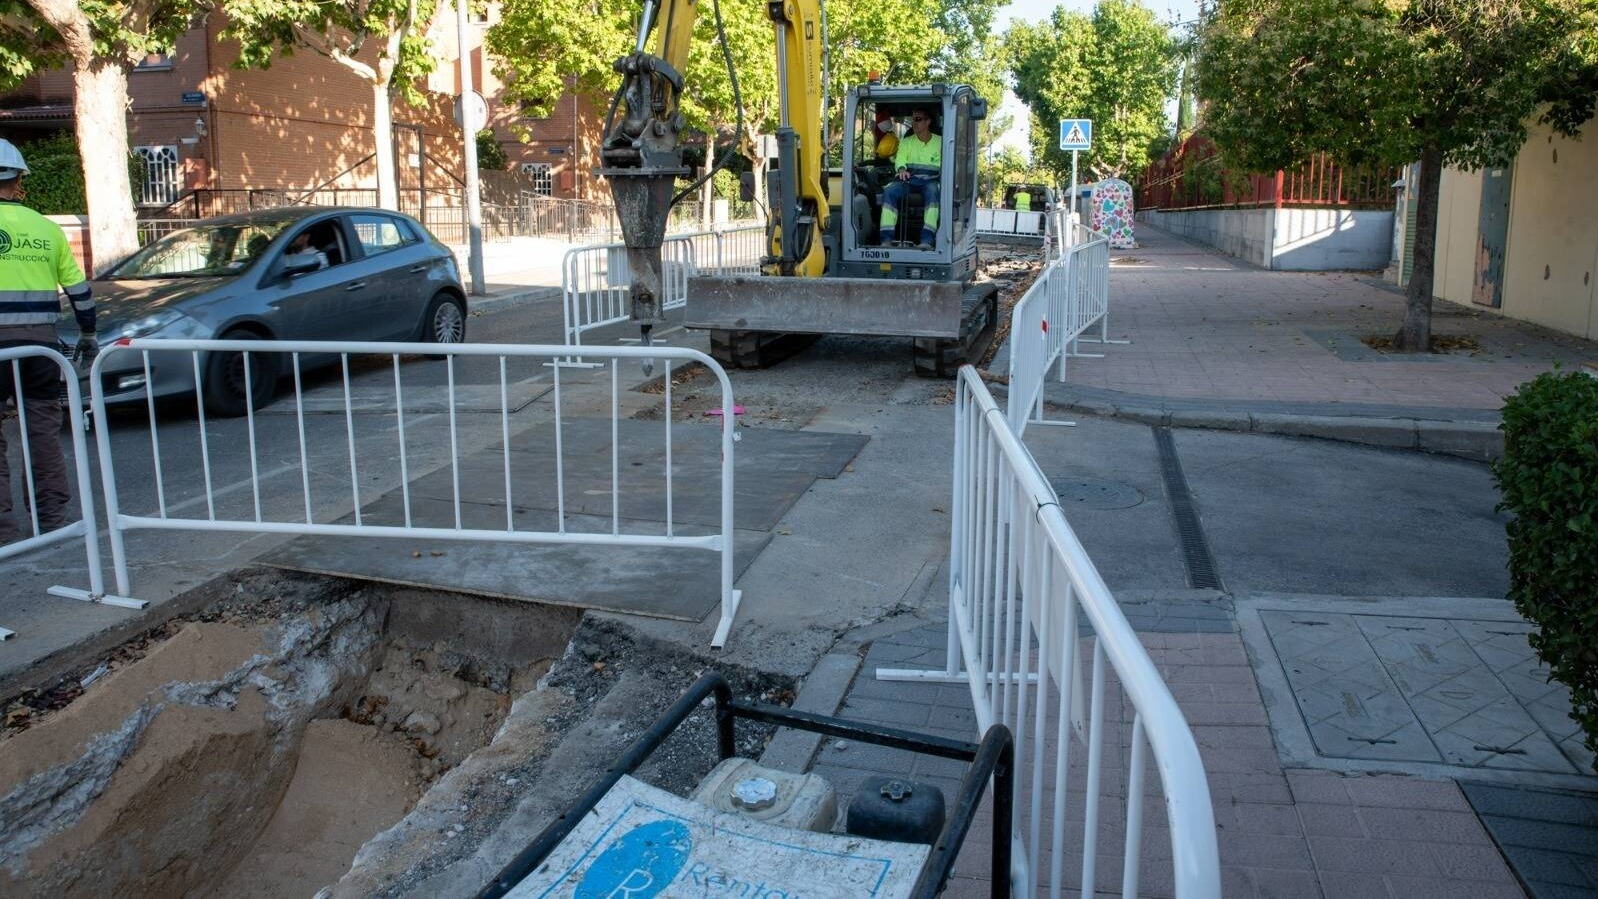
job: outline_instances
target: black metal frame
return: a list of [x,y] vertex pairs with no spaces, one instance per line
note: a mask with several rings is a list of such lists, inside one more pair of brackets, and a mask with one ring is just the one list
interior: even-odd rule
[[950,813],[910,894],[915,899],[931,899],[943,891],[990,779],[994,785],[991,883],[993,899],[1009,896],[1014,790],[1013,737],[1005,725],[991,726],[979,744],[798,711],[762,703],[734,700],[729,683],[717,672],[704,674],[579,797],[576,802],[523,849],[477,895],[477,899],[499,899],[535,870],[622,777],[636,770],[710,695],[714,694],[719,756],[722,760],[735,756],[734,721],[740,718],[970,763]]

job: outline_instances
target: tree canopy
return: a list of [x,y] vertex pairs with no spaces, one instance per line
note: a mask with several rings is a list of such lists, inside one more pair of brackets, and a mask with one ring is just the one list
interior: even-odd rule
[[9,87],[33,73],[71,64],[75,94],[74,125],[81,152],[84,187],[96,269],[103,270],[137,249],[134,208],[127,161],[129,154],[126,117],[128,71],[151,54],[169,52],[200,11],[210,6],[203,0],[97,0],[83,3],[72,0],[0,0],[0,88]]
[[1528,122],[1538,119],[1571,136],[1592,116],[1598,93],[1598,3],[1578,0],[1223,0],[1201,26],[1197,68],[1205,129],[1231,163],[1261,172],[1291,167],[1322,151],[1346,163],[1404,164],[1420,160],[1415,259],[1404,323],[1397,340],[1404,349],[1426,349],[1429,339],[1436,213],[1443,165],[1472,168],[1509,163],[1526,140]]
[[1067,118],[1092,118],[1094,125],[1093,144],[1082,165],[1101,176],[1121,175],[1147,162],[1151,146],[1167,131],[1164,107],[1176,84],[1177,44],[1151,11],[1134,0],[1101,0],[1091,16],[1057,7],[1048,20],[1036,24],[1016,23],[1007,33],[1005,43],[1016,94],[1031,109],[1034,157],[1063,177],[1069,173],[1069,153],[1058,150],[1057,122]]

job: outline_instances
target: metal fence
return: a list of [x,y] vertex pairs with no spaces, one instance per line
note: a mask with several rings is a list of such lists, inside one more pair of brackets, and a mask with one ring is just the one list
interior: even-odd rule
[[[27,528],[17,528],[26,536],[0,547],[0,560],[23,555],[64,541],[83,540],[89,589],[53,586],[47,590],[51,595],[142,610],[147,604],[121,596],[108,596],[105,592],[96,524],[97,518],[90,473],[81,398],[76,371],[70,361],[51,347],[29,345],[0,349],[0,376],[8,379],[16,418],[15,445],[22,464],[9,467],[13,478],[21,477],[23,510],[11,510],[13,523],[25,513]],[[75,468],[79,517],[56,530],[45,530],[39,518],[39,486],[34,469],[41,463],[35,456],[35,443],[41,436],[38,422],[30,421],[28,403],[23,400],[24,376],[22,369],[25,360],[39,359],[59,369],[64,386],[72,461]],[[52,427],[41,437],[55,444],[62,436]],[[16,633],[0,626],[0,641],[14,637]],[[58,403],[58,397],[53,388],[47,402]]]
[[[698,461],[719,475],[719,507],[714,528],[686,527],[675,503],[674,465],[672,367],[697,362],[718,379],[722,409],[735,407],[729,380],[717,362],[697,351],[672,347],[594,349],[588,354],[609,363],[610,374],[572,371],[559,363],[567,347],[433,344],[425,352],[443,358],[442,373],[434,363],[431,380],[402,376],[401,357],[419,352],[415,344],[311,341],[125,339],[105,348],[92,369],[92,408],[97,420],[105,419],[104,372],[121,369],[142,370],[146,383],[158,383],[154,370],[171,367],[205,396],[215,380],[242,377],[243,435],[222,439],[201,401],[189,422],[165,413],[157,423],[155,401],[147,398],[148,456],[133,461],[131,427],[119,428],[121,457],[113,453],[107,428],[97,429],[98,450],[117,591],[131,593],[127,533],[143,530],[364,537],[698,551],[719,561],[720,619],[712,645],[724,646],[740,601],[733,587],[733,415],[722,419],[716,457]],[[665,361],[664,404],[658,451],[651,446],[644,458],[659,466],[651,470],[630,448],[626,463],[618,433],[621,411],[620,361]],[[561,440],[579,419],[565,404],[606,408],[609,438],[608,514],[578,511],[589,493],[575,480]],[[512,393],[528,384],[508,377],[511,365],[549,374],[554,456],[519,451],[511,429]],[[292,383],[292,391],[267,415],[256,406],[258,367]],[[658,477],[663,493],[648,500],[647,517],[635,506],[622,516],[622,484]],[[448,472],[445,495],[412,496],[418,472],[442,478]],[[154,508],[133,512],[124,501],[132,484],[154,488]],[[401,498],[372,506],[377,478],[391,478]],[[517,504],[532,495],[554,498],[553,508],[521,509]],[[357,437],[356,408],[381,416]],[[463,447],[479,447],[463,473]],[[580,513],[596,523],[593,530],[578,529]],[[471,496],[462,491],[463,474],[473,476]],[[242,365],[213,364],[225,352]],[[535,489],[533,478],[545,478],[543,493]],[[331,368],[307,363],[332,358]],[[471,366],[473,384],[459,380]],[[291,478],[300,489],[282,489]]]
[[1009,386],[1006,417],[1015,434],[1021,435],[1029,422],[1043,422],[1043,389],[1050,367],[1058,363],[1058,380],[1065,381],[1067,356],[1079,355],[1074,346],[1088,329],[1097,323],[1102,331],[1096,342],[1107,343],[1109,300],[1109,248],[1107,236],[1075,224],[1061,229],[1072,238],[1061,254],[1046,261],[1040,274],[1013,309],[1011,319]]
[[1214,143],[1202,135],[1194,135],[1153,163],[1137,178],[1137,209],[1179,210],[1184,209],[1265,207],[1391,209],[1396,205],[1397,190],[1393,185],[1401,175],[1399,166],[1352,166],[1339,163],[1326,154],[1316,154],[1300,166],[1270,174],[1233,171],[1225,166]]
[[974,230],[980,236],[1012,238],[1044,238],[1048,213],[1044,211],[1020,211],[1012,209],[977,207],[975,211]]
[[[1015,804],[1015,896],[1112,893],[1138,896],[1145,866],[1166,866],[1177,899],[1212,899],[1221,895],[1215,822],[1206,777],[1194,737],[1167,686],[1064,516],[1054,492],[972,367],[962,368],[957,386],[947,665],[944,671],[878,670],[878,678],[966,682],[971,691],[979,733],[1000,722],[1014,731],[1019,792]],[[1165,829],[1143,824],[1149,763],[1157,775],[1154,795],[1163,798]],[[1145,845],[1144,836],[1168,838],[1168,847]],[[1101,836],[1123,833],[1119,849]]]
[[[581,346],[584,332],[626,321],[630,316],[630,275],[624,243],[609,243],[572,248],[565,253],[562,262],[562,288],[565,338],[568,345]],[[758,274],[760,259],[764,254],[765,228],[756,224],[668,236],[662,244],[663,272],[662,309],[680,309],[687,301],[687,278],[699,274]]]

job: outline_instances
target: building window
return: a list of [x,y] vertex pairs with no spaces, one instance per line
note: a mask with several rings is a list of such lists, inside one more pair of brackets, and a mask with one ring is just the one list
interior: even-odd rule
[[170,55],[166,53],[150,53],[136,65],[134,71],[138,72],[159,71],[166,71],[172,69],[172,60]]
[[145,172],[140,194],[140,205],[166,205],[176,201],[180,192],[181,169],[176,146],[170,145],[134,147],[134,151],[144,162]]
[[554,185],[552,165],[548,163],[523,163],[520,170],[532,176],[532,191],[541,196],[552,196],[554,192]]

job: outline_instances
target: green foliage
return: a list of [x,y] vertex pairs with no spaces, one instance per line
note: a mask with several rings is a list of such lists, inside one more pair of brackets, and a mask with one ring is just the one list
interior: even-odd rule
[[1583,728],[1587,748],[1598,753],[1598,379],[1579,373],[1547,373],[1522,385],[1503,407],[1504,454],[1492,468],[1502,497],[1499,508],[1515,516],[1508,524],[1510,595],[1518,612],[1539,627],[1528,639],[1555,679],[1571,689],[1572,717]]
[[1134,0],[1101,0],[1091,16],[1057,7],[1048,21],[1034,25],[1019,23],[1010,28],[1005,42],[1016,93],[1032,110],[1034,157],[1065,179],[1069,176],[1071,154],[1058,150],[1058,121],[1065,118],[1088,118],[1094,121],[1093,147],[1080,162],[1084,171],[1121,176],[1148,162],[1152,145],[1166,132],[1164,105],[1176,86],[1177,43],[1149,9]]
[[[422,79],[436,68],[438,60],[426,31],[438,8],[437,0],[213,0],[226,17],[222,38],[240,42],[240,52],[236,65],[241,68],[268,68],[276,54],[291,55],[296,49],[307,49],[332,59],[376,85],[386,85],[414,106],[425,102]],[[379,47],[375,67],[357,58],[369,42]]]
[[509,167],[510,161],[504,150],[492,129],[484,129],[477,132],[476,138],[477,157],[479,168],[485,170],[504,171]]
[[1592,113],[1598,90],[1598,4],[1583,0],[1236,0],[1220,3],[1199,29],[1198,96],[1205,104],[1205,129],[1234,164],[1260,172],[1290,168],[1323,151],[1345,162],[1399,165],[1418,159],[1427,146],[1439,149],[1446,164],[1470,168],[1508,163],[1526,140],[1526,123],[1546,103],[1541,119],[1571,135]]
[[[19,148],[28,164],[30,173],[26,178],[24,204],[45,215],[82,215],[88,211],[81,157],[72,133],[63,131],[52,136],[20,144]],[[128,163],[131,182],[135,198],[144,179],[145,166],[143,160],[135,154],[130,154]]]
[[[130,67],[151,54],[170,52],[196,16],[210,5],[206,0],[86,0],[77,4],[77,11],[86,17],[96,58],[116,60]],[[58,28],[39,13],[35,4],[18,0],[0,0],[0,89],[8,89],[30,75],[65,65],[71,60]]]
[[[1000,68],[984,55],[995,51],[988,29],[1000,0],[834,0],[826,6],[829,47],[827,96],[836,106],[846,89],[864,82],[872,70],[899,84],[938,79],[969,81],[997,102]],[[620,82],[611,62],[632,50],[640,4],[635,0],[504,0],[500,20],[489,32],[487,40],[497,73],[507,84],[507,96],[522,103],[530,116],[547,116],[567,87],[606,103]],[[723,0],[720,12],[742,99],[746,136],[773,130],[778,113],[774,34],[765,4],[748,0]],[[684,76],[687,83],[682,111],[690,128],[722,135],[736,127],[737,110],[718,37],[714,2],[698,2],[694,38]]]

